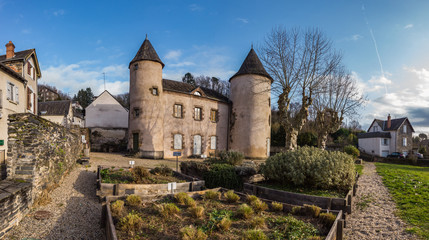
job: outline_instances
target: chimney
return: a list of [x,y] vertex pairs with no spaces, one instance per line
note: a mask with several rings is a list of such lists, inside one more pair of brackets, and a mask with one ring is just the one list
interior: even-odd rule
[[387,123],[387,129],[390,129],[391,127],[391,118],[390,114],[388,114]]
[[14,51],[15,47],[13,43],[11,42],[13,41],[8,41],[10,42],[5,45],[6,47],[6,59],[7,59],[11,58],[15,56],[15,52]]

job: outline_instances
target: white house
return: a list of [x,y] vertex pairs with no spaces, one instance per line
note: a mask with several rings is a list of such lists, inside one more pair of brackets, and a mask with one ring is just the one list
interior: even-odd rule
[[359,149],[363,152],[379,156],[385,157],[393,152],[398,152],[402,153],[407,156],[412,150],[412,134],[414,130],[408,118],[391,119],[389,114],[386,121],[377,119],[374,119],[367,132],[368,133],[364,133],[358,134],[358,143]]
[[126,143],[127,132],[128,128],[128,110],[124,107],[106,90],[97,97],[89,106],[85,108],[85,127],[90,129],[91,133],[91,149],[94,151],[115,151],[126,150],[124,149],[118,149],[122,143]]

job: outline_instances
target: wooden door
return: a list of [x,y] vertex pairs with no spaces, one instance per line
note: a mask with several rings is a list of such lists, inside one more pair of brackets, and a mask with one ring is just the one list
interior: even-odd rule
[[133,151],[137,152],[139,149],[139,133],[133,133]]

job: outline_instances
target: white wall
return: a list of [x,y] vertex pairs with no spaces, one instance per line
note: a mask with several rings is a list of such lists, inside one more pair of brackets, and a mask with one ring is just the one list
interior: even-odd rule
[[85,127],[90,128],[94,127],[109,128],[128,128],[128,111],[120,104],[105,90],[101,95],[88,106],[85,110]]
[[[382,139],[380,138],[361,138],[363,139],[358,139],[358,143],[359,149],[364,150],[365,152],[372,155],[374,150],[374,155],[381,156],[381,143]],[[388,150],[389,147],[387,145],[387,149],[382,148],[384,149],[382,150]]]

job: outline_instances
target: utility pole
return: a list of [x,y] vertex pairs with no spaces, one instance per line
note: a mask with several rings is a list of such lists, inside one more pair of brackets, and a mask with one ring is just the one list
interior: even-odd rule
[[106,89],[105,76],[105,72],[103,72],[104,88],[105,91]]

